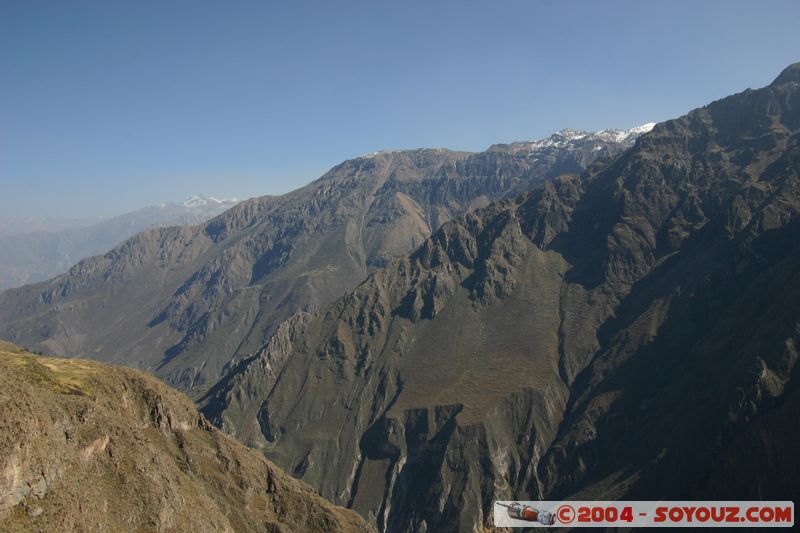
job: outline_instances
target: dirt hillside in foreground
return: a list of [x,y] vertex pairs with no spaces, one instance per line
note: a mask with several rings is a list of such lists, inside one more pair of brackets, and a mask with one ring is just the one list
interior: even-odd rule
[[137,371],[84,360],[66,360],[36,356],[0,341],[0,531],[168,531],[217,532],[372,531],[356,513],[330,504],[305,484],[286,475],[257,452],[247,448],[209,425],[186,396]]

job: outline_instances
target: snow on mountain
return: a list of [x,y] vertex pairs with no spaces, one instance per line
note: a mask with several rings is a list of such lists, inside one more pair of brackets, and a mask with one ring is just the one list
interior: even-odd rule
[[[506,144],[494,144],[487,151],[505,151],[515,153],[530,153],[531,155],[546,149],[556,150],[563,149],[586,149],[592,152],[598,152],[608,147],[608,144],[621,145],[625,148],[632,145],[639,136],[652,130],[656,123],[650,122],[628,129],[618,129],[612,128],[596,131],[575,130],[567,128],[554,133],[547,138],[534,141],[523,141]],[[378,151],[362,155],[360,159],[370,159],[388,154],[394,154],[404,152],[425,152],[448,151],[442,148],[419,148],[415,150],[388,150]],[[204,197],[200,195],[196,195],[186,202],[191,202],[196,198],[207,198],[215,200],[211,197]]]
[[655,127],[656,123],[654,122],[649,122],[627,130],[629,133],[638,135],[649,132]]
[[627,130],[609,129],[603,130],[595,133],[595,135],[603,139],[613,140],[615,142],[620,142],[622,143],[635,140],[639,136],[652,130],[655,125],[656,124],[651,122]]
[[207,196],[199,194],[195,194],[181,204],[188,208],[213,207],[226,206],[230,207],[239,202],[236,198],[226,199],[218,199],[212,196]]
[[580,145],[587,145],[597,143],[589,149],[596,151],[600,151],[605,143],[616,143],[626,145],[632,145],[639,136],[650,131],[656,125],[652,122],[628,129],[606,129],[594,132],[581,130],[565,129],[555,133],[544,139],[533,141],[526,141],[495,145],[489,149],[500,150],[508,150],[514,152],[535,152],[551,148],[559,149],[564,148],[576,148]]

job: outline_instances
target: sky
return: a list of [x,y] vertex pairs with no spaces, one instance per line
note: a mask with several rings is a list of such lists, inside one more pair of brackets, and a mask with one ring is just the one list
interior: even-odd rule
[[242,198],[287,192],[311,181],[342,160],[379,150],[430,147],[480,151],[495,143],[542,138],[562,128],[586,129],[621,128],[672,118],[725,95],[769,84],[785,66],[800,59],[800,2],[792,1],[505,0],[233,1],[0,0],[0,217],[113,215],[163,201],[179,201],[195,193]]

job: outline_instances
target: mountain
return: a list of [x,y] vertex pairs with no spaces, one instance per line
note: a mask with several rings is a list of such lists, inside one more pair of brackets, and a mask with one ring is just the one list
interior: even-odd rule
[[354,290],[320,311],[299,313],[281,325],[260,352],[236,366],[202,399],[206,416],[339,504],[355,509],[383,531],[467,531],[489,523],[492,499],[790,500],[800,492],[800,463],[795,454],[800,422],[800,216],[800,66],[790,66],[770,86],[733,95],[656,126],[620,156],[593,164],[585,174],[557,176],[515,199],[502,200],[447,223],[409,255],[392,260]]
[[581,166],[585,167],[592,158],[586,156],[593,153],[604,150],[606,144],[621,144],[626,147],[631,146],[639,136],[650,131],[656,123],[647,123],[627,130],[609,129],[593,132],[589,132],[581,130],[564,129],[543,140],[494,145],[488,150],[493,151],[520,153],[536,153],[539,158],[549,153],[556,157],[560,150],[566,149],[583,157]]
[[71,217],[49,216],[30,216],[28,217],[10,217],[0,218],[0,238],[17,234],[39,232],[53,232],[77,228],[92,226],[103,221],[106,218],[101,216],[91,217]]
[[5,229],[19,232],[0,237],[0,289],[11,288],[48,279],[66,271],[81,259],[105,252],[129,237],[149,228],[178,225],[195,225],[206,221],[235,205],[237,200],[221,200],[211,197],[196,195],[182,203],[163,203],[90,224],[84,219],[68,219],[34,218],[24,222],[31,227],[59,227],[73,223],[78,226],[54,231],[24,231]]
[[365,532],[375,531],[355,513],[329,504],[303,482],[292,479],[255,451],[251,451],[213,427],[199,414],[191,400],[141,372],[88,361],[38,357],[5,343],[0,343],[0,460],[4,474],[0,479],[0,528],[4,531],[172,531],[176,532],[317,531]]
[[430,149],[376,153],[343,162],[312,183],[287,195],[250,199],[198,227],[160,228],[139,234],[104,255],[83,260],[66,273],[47,282],[6,291],[0,295],[0,335],[20,345],[58,355],[87,357],[144,368],[198,398],[226,370],[262,347],[280,323],[299,311],[323,307],[364,280],[368,273],[418,246],[443,222],[504,197],[516,195],[537,182],[565,172],[580,171],[595,159],[617,154],[632,143],[637,134],[622,134],[620,139],[585,133],[583,139],[567,130],[529,148],[495,146],[482,154]]
[[[220,212],[228,209],[239,202],[236,198],[226,199],[218,199],[212,196],[208,196],[196,194],[191,197],[182,203],[182,206],[192,211],[186,215],[191,216],[205,216],[204,220],[213,216]],[[160,204],[161,207],[170,204]],[[184,224],[193,224],[190,222]]]

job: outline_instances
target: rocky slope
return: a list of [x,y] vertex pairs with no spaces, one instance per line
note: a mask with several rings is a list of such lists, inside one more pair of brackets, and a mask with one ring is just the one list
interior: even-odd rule
[[208,424],[188,398],[140,372],[87,361],[38,357],[0,342],[0,528],[4,531],[169,531],[173,532],[320,531],[368,532],[373,530],[354,512],[331,505],[302,482],[293,479],[264,459],[261,453],[247,449]]
[[[196,195],[182,203],[164,203],[147,207],[128,213],[90,224],[85,227],[68,228],[57,231],[25,231],[10,235],[0,236],[0,289],[7,289],[45,280],[65,272],[81,259],[106,252],[124,240],[144,230],[157,227],[200,224],[234,206],[237,200],[220,200],[200,195]],[[30,222],[36,226],[36,219]]]
[[358,288],[318,313],[299,313],[281,325],[260,353],[233,369],[203,400],[207,416],[340,504],[350,506],[385,531],[466,531],[488,522],[491,499],[790,499],[800,493],[800,465],[793,450],[800,428],[797,363],[800,334],[800,66],[788,67],[771,86],[734,95],[659,125],[619,157],[593,166],[583,175],[566,175],[538,186],[518,199],[499,202],[446,224],[412,253],[375,272]]
[[27,348],[68,356],[82,356],[144,368],[196,396],[219,378],[226,365],[259,349],[268,340],[276,325],[296,312],[326,305],[365,279],[367,273],[419,245],[439,224],[565,171],[578,171],[596,158],[614,155],[632,143],[638,132],[608,131],[596,133],[565,131],[539,143],[495,147],[478,155],[437,149],[378,153],[342,163],[308,186],[280,197],[264,197],[246,201],[202,226],[151,230],[133,237],[105,255],[81,261],[67,273],[47,282],[4,292],[0,297],[0,335]]

